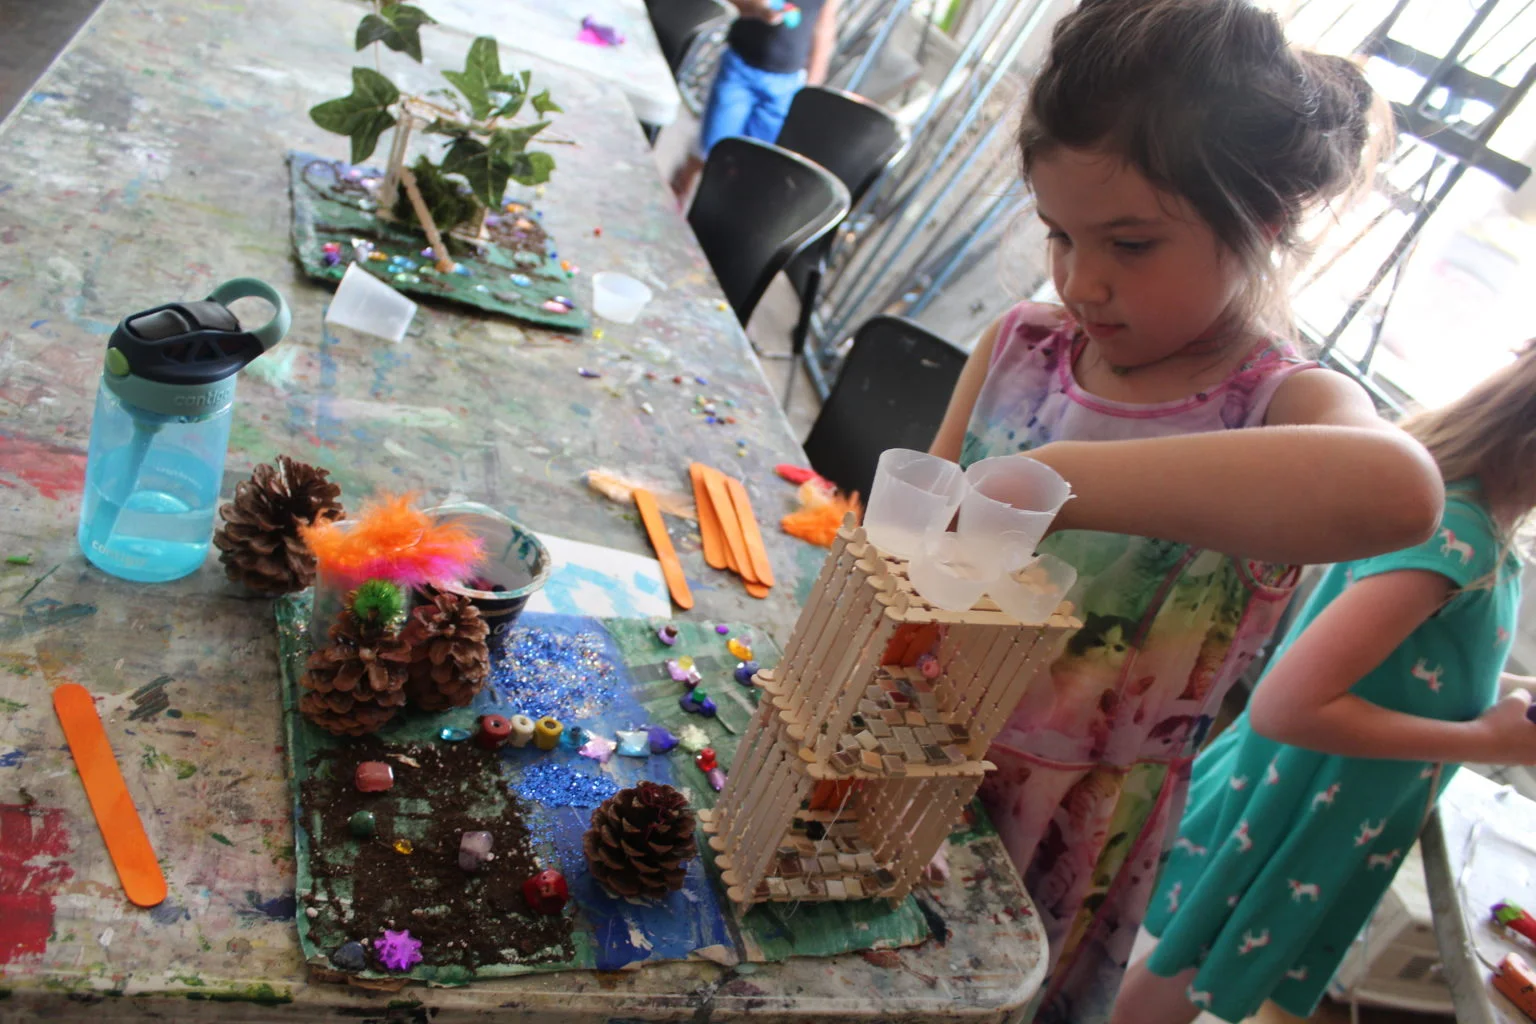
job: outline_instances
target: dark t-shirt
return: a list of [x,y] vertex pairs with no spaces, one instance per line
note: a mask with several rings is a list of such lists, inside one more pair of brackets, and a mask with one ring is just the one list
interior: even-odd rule
[[760,70],[777,73],[791,73],[805,70],[809,60],[816,24],[825,0],[793,0],[802,13],[798,26],[790,30],[782,24],[773,25],[756,18],[741,17],[734,22],[728,36],[728,44],[746,63]]

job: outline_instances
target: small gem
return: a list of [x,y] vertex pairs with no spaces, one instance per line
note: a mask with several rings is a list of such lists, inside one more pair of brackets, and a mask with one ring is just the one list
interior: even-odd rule
[[717,767],[717,755],[715,750],[711,747],[706,747],[695,754],[694,760],[696,765],[700,771],[705,772]]
[[716,633],[722,636],[730,635],[730,627],[724,624],[720,624],[715,626]]
[[547,915],[559,914],[569,900],[569,891],[566,881],[561,873],[553,869],[546,869],[526,880],[523,884],[523,894],[526,902],[534,912]]
[[726,778],[724,771],[719,766],[706,770],[706,777],[712,789],[716,792],[721,792],[725,786]]
[[660,726],[648,726],[645,731],[648,737],[650,752],[654,754],[664,754],[675,748],[680,740],[664,727]]
[[593,332],[594,340],[602,340],[606,334],[602,328],[596,328]]
[[651,738],[647,730],[627,730],[616,733],[618,742],[617,751],[621,755],[631,757],[644,757],[654,752]]
[[348,826],[352,835],[359,838],[368,838],[373,836],[376,832],[377,825],[375,816],[371,811],[361,810],[352,815],[348,821]]
[[935,679],[942,674],[942,667],[936,657],[931,654],[924,654],[918,658],[916,667],[926,679]]
[[394,776],[391,766],[381,761],[360,762],[355,769],[354,780],[356,788],[363,792],[380,792],[388,790],[393,786]]
[[476,872],[487,862],[495,858],[492,852],[493,838],[489,831],[464,831],[461,835],[458,857],[458,862],[461,869],[467,872]]
[[330,955],[331,964],[339,969],[350,971],[362,971],[366,966],[366,952],[360,942],[350,941],[341,946]]
[[747,686],[753,685],[753,677],[759,668],[754,661],[745,661],[738,664],[734,672],[734,680],[740,684]]
[[578,369],[578,373],[581,377],[591,379],[600,377],[602,375],[597,371],[583,367]]
[[742,661],[751,661],[753,657],[753,653],[751,648],[739,639],[733,637],[727,641],[727,649],[732,655]]
[[460,742],[469,738],[471,734],[469,730],[457,727],[445,727],[438,732],[440,739],[447,742]]
[[707,386],[708,382],[704,377],[700,376],[695,376],[694,380],[698,384],[702,386]]
[[398,853],[404,855],[411,855],[413,852],[413,843],[408,839],[401,838],[395,841],[392,845],[394,850]]
[[531,279],[526,275],[514,273],[508,276],[512,283],[520,287],[529,287],[532,283]]

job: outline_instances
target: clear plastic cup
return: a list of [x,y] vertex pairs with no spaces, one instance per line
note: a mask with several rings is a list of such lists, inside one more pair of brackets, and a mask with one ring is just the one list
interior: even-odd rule
[[625,274],[613,272],[598,272],[593,277],[593,300],[594,310],[597,315],[612,322],[624,324],[633,323],[652,296],[652,292],[645,284]]
[[1003,612],[1013,618],[1028,624],[1042,624],[1056,609],[1075,583],[1078,575],[1075,567],[1047,553],[1038,557],[1018,571],[1002,576],[988,587],[987,593]]
[[999,562],[985,547],[968,543],[956,534],[948,532],[934,532],[925,536],[921,551],[910,559],[907,573],[915,591],[929,603],[947,611],[968,611],[999,578]]
[[1001,456],[978,461],[967,468],[964,475],[969,489],[959,507],[958,532],[970,543],[993,544],[1004,561],[1000,568],[1003,573],[1013,572],[1026,564],[1062,506],[1071,495],[1070,486],[1064,478],[1043,463],[1021,456]]
[[369,273],[354,262],[349,265],[326,313],[325,322],[329,325],[341,326],[371,336],[398,343],[404,336],[417,311],[417,304],[403,295],[392,286]]
[[921,553],[925,534],[946,531],[966,491],[965,475],[957,464],[922,452],[896,448],[881,453],[862,525],[871,542],[883,551],[898,557],[911,559]]

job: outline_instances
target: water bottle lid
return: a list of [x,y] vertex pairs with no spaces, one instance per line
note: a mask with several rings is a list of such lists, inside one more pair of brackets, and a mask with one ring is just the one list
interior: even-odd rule
[[[263,282],[247,277],[222,283],[204,300],[167,304],[126,316],[112,333],[104,363],[104,382],[124,400],[152,412],[174,415],[221,406],[233,393],[235,373],[284,337],[291,322],[291,314],[281,295]],[[245,331],[226,304],[242,297],[261,297],[276,310],[270,321],[255,330]]]

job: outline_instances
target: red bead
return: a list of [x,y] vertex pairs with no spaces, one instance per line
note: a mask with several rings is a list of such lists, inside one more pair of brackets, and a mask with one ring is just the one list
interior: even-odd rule
[[523,884],[524,898],[531,910],[537,913],[548,915],[559,914],[569,900],[569,893],[566,881],[561,873],[554,869],[546,869],[526,880]]
[[511,724],[507,718],[499,715],[483,715],[479,721],[479,730],[475,737],[476,744],[483,749],[490,750],[495,750],[501,747],[507,740],[511,732]]
[[704,747],[695,756],[695,762],[700,771],[707,772],[717,767],[717,755],[714,749],[710,747]]
[[392,768],[387,763],[379,761],[368,761],[357,764],[354,779],[357,790],[364,792],[381,792],[392,788],[394,780]]

